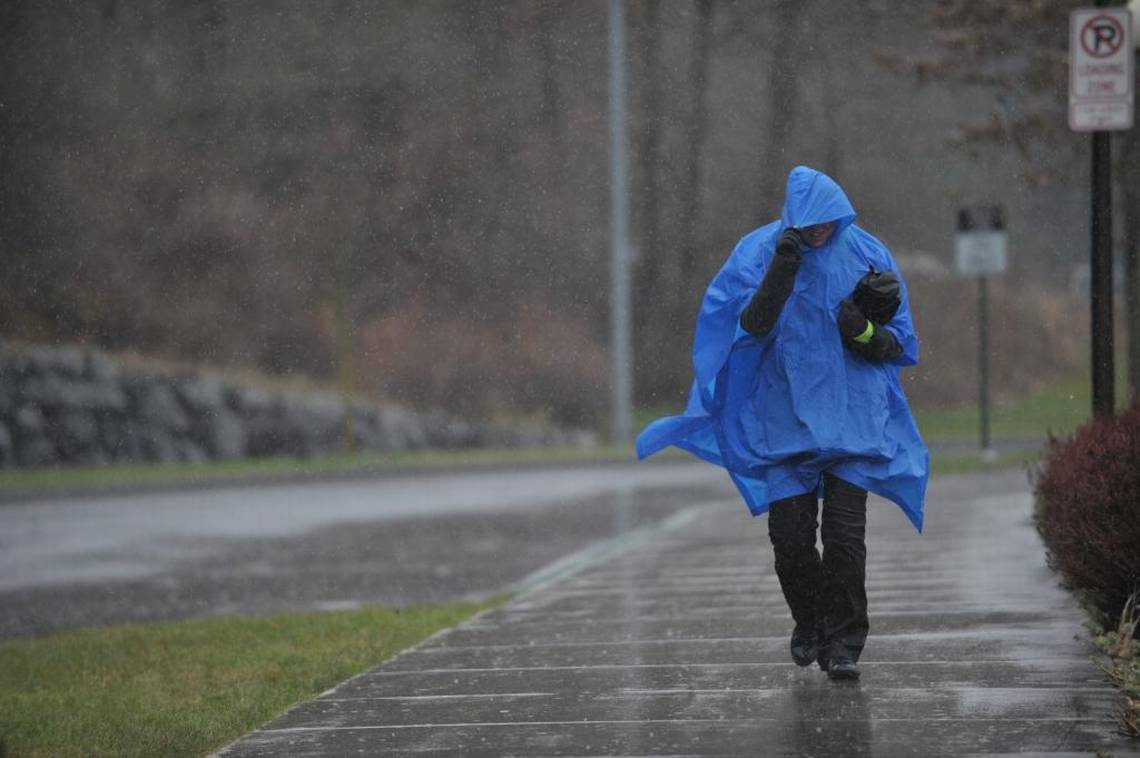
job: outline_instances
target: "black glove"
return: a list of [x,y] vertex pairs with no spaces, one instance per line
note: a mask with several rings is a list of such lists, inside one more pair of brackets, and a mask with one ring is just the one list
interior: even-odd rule
[[792,227],[787,227],[777,240],[775,251],[778,255],[798,257],[807,247],[806,242],[799,229]]
[[841,302],[837,322],[845,345],[854,352],[869,362],[879,363],[894,360],[902,354],[902,348],[894,334],[888,328],[877,326],[865,317],[860,309],[850,298]]
[[838,327],[843,338],[847,340],[854,340],[865,333],[869,325],[869,321],[851,299],[846,299],[841,302],[838,318]]
[[862,277],[853,291],[852,298],[858,308],[866,317],[877,325],[883,325],[891,321],[901,304],[901,287],[899,277],[892,272],[877,272],[872,269],[869,273]]
[[764,278],[750,302],[740,316],[740,326],[754,336],[762,337],[771,331],[793,290],[795,278],[802,261],[801,251],[805,242],[797,229],[789,227],[780,236],[777,241],[774,254]]

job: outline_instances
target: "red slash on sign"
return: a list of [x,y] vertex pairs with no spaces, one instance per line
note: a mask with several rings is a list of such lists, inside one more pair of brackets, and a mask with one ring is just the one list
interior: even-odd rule
[[1087,54],[1095,58],[1105,58],[1114,55],[1125,41],[1125,32],[1118,19],[1105,15],[1101,15],[1090,19],[1083,26],[1080,33],[1080,42],[1082,47]]

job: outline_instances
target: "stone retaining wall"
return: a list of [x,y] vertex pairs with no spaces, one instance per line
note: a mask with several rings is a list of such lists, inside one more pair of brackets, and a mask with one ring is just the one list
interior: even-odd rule
[[[162,462],[228,460],[259,456],[317,456],[342,451],[342,403],[337,396],[298,397],[232,385],[193,375],[171,375],[121,368],[101,352],[71,346],[17,350],[0,342],[0,467],[131,462]],[[596,443],[591,433],[538,427],[510,427],[463,420],[441,412],[413,412],[393,407],[354,403],[350,407],[356,449],[383,452],[433,448],[589,445]]]

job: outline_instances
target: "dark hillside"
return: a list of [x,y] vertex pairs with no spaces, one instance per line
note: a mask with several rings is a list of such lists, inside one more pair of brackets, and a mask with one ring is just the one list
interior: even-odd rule
[[[472,412],[524,411],[582,420],[603,407],[608,235],[605,4],[545,2],[84,2],[9,0],[0,12],[0,334],[25,341],[74,341],[188,359],[332,377],[340,356],[352,355],[353,384],[381,397]],[[832,172],[846,186],[865,224],[905,258],[920,253],[950,265],[954,210],[962,203],[1000,200],[1009,207],[1014,273],[1046,287],[1064,282],[1086,243],[1080,152],[1061,128],[1046,149],[1016,150],[1016,133],[987,144],[964,139],[961,125],[1006,117],[1010,100],[987,79],[923,75],[948,34],[927,6],[863,0],[847,4],[840,20],[832,3],[665,3],[643,0],[628,9],[639,394],[643,402],[675,402],[685,391],[692,314],[708,277],[743,233],[778,214],[786,171],[801,162]],[[1013,355],[1004,390],[1013,391],[1070,368],[1080,351],[1047,341],[1032,346],[1033,369]],[[1056,301],[1010,295],[1010,327],[1072,321]],[[949,400],[972,397],[972,384],[920,375],[910,384],[916,399]],[[926,348],[933,367],[961,364],[962,356],[935,341]],[[916,301],[917,316],[934,335],[942,311]],[[1019,106],[1060,96],[1047,90],[1017,101]],[[930,292],[957,292],[965,285],[934,282]],[[1035,51],[1010,49],[1009,66]]]

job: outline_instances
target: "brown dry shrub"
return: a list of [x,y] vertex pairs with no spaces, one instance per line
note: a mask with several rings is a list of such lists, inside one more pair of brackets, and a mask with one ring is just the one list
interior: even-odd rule
[[[998,402],[1018,397],[1039,386],[1069,376],[1080,367],[1086,355],[1088,331],[1085,306],[1068,295],[1034,286],[1019,286],[1012,275],[988,282],[990,381],[992,396]],[[950,405],[976,401],[978,389],[978,324],[977,283],[974,279],[912,277],[908,278],[909,300],[920,343],[920,364],[903,375],[907,394],[915,405]]]
[[494,317],[483,313],[472,316],[432,309],[421,302],[368,324],[361,331],[358,373],[365,388],[380,396],[421,407],[437,406],[466,415],[491,416],[504,413],[531,413],[573,425],[587,426],[598,421],[607,399],[606,378],[607,364],[604,350],[590,333],[588,316],[556,311],[542,301],[524,300]]

